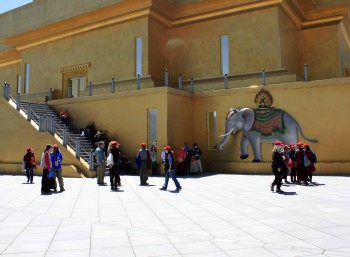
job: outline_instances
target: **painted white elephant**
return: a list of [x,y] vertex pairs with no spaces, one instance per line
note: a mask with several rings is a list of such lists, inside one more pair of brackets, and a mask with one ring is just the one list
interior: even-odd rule
[[[221,151],[227,142],[232,132],[234,134],[240,131],[243,131],[240,145],[241,149],[241,154],[240,158],[244,159],[248,158],[248,144],[251,144],[253,150],[254,156],[253,162],[258,162],[262,161],[261,152],[261,143],[272,143],[276,141],[281,141],[285,144],[289,144],[292,142],[297,143],[297,136],[298,131],[304,139],[313,143],[317,143],[318,141],[314,139],[310,139],[305,137],[299,124],[290,114],[279,109],[272,108],[267,111],[263,111],[263,115],[259,115],[259,110],[255,110],[248,108],[231,108],[226,118],[225,132],[223,140],[219,143],[218,147]],[[257,120],[258,115],[262,119]],[[264,132],[266,132],[266,127],[268,131],[265,135]]]

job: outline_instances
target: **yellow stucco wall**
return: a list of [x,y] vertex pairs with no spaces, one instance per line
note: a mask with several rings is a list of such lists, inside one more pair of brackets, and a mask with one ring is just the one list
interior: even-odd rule
[[324,79],[335,78],[340,77],[339,43],[338,25],[334,25],[332,26],[328,26],[303,30],[300,32],[299,59],[299,66],[300,74],[303,74],[303,64],[307,62],[309,69],[309,80],[320,79]]
[[0,173],[13,173],[20,174],[23,161],[23,157],[26,152],[27,147],[32,147],[36,158],[37,168],[35,172],[36,176],[42,174],[42,168],[39,166],[42,152],[45,148],[46,144],[58,144],[63,156],[64,160],[62,164],[63,174],[65,176],[76,177],[80,177],[83,175],[89,178],[90,174],[79,161],[48,132],[39,132],[14,108],[2,96],[0,99],[0,139],[2,143],[2,149],[0,157]]
[[62,90],[62,75],[59,69],[85,63],[92,63],[88,70],[88,81],[95,83],[105,81],[113,77],[124,78],[130,78],[135,76],[136,37],[143,37],[143,76],[148,74],[148,38],[147,34],[148,28],[148,23],[147,19],[140,19],[128,24],[120,24],[100,30],[77,35],[72,37],[53,42],[53,43],[32,48],[23,51],[23,62],[29,62],[31,69],[30,82],[32,91],[42,91],[51,87],[58,90]]
[[278,18],[278,8],[271,8],[257,12],[240,14],[219,19],[211,20],[174,28],[170,31],[164,34],[161,46],[164,52],[168,53],[169,65],[169,75],[171,79],[177,81],[177,77],[179,73],[183,74],[184,79],[218,76],[221,75],[221,35],[228,35],[229,39],[229,74],[234,74],[255,71],[259,71],[263,69],[275,69],[281,67],[281,51]]

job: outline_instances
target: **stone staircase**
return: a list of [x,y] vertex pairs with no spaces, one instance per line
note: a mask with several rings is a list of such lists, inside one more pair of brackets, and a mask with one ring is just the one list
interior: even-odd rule
[[77,140],[79,143],[79,156],[83,162],[86,162],[85,165],[89,166],[90,156],[90,152],[92,148],[91,144],[85,137],[80,135],[80,132],[73,128],[69,123],[65,124],[61,121],[57,113],[46,103],[38,103],[20,102],[20,108],[24,113],[28,115],[29,105],[30,103],[31,117],[32,121],[40,127],[40,117],[44,119],[44,123],[46,124],[49,117],[54,120],[53,124],[53,129],[55,134],[62,140],[64,136],[64,131],[66,128],[66,142],[67,148],[70,147],[75,153],[77,150]]

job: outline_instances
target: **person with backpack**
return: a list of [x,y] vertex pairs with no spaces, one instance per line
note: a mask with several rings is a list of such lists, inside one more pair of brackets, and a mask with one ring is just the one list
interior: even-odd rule
[[139,169],[140,179],[140,185],[142,186],[146,186],[149,184],[147,183],[148,177],[148,170],[152,169],[151,168],[150,157],[150,153],[149,149],[146,148],[146,144],[145,143],[141,143],[141,149],[139,149],[138,154],[137,152],[136,158],[140,158],[141,162],[141,165]]
[[163,185],[160,189],[161,190],[165,191],[167,190],[169,178],[171,177],[175,184],[176,188],[176,192],[179,192],[182,188],[176,177],[175,172],[175,164],[173,156],[173,153],[170,146],[166,146],[165,149],[166,153],[165,158],[165,173],[166,171],[165,177],[165,181]]
[[30,182],[32,185],[33,181],[33,177],[34,169],[36,169],[36,165],[35,158],[33,151],[34,149],[30,147],[27,148],[27,152],[24,156],[23,159],[24,163],[24,167],[26,171],[27,181],[28,184]]

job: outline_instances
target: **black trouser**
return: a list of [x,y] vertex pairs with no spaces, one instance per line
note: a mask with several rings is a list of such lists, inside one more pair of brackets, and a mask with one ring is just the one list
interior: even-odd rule
[[271,185],[274,186],[276,185],[277,186],[277,190],[279,190],[282,184],[281,181],[282,181],[283,171],[278,172],[277,168],[272,167],[272,171],[275,176],[274,180]]
[[291,169],[291,173],[290,174],[291,180],[292,182],[296,182],[297,181],[296,174],[296,170],[297,172],[296,167],[292,167]]
[[154,176],[158,175],[157,167],[158,169],[157,164],[157,163],[158,162],[154,161],[151,163],[152,169],[152,175]]
[[49,192],[51,191],[49,190],[54,188],[54,182],[53,178],[49,179],[47,178],[48,172],[50,170],[46,169],[43,169],[42,182],[41,191],[44,192]]
[[113,164],[113,165],[110,169],[110,181],[111,187],[117,187],[118,184],[120,184],[120,168],[119,164]]

